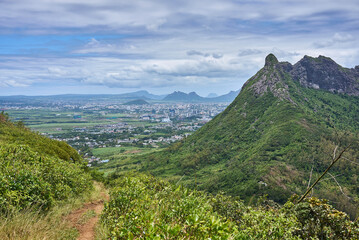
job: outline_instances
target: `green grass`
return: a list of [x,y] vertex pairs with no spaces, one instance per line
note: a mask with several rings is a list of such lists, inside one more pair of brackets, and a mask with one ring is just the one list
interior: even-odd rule
[[116,171],[125,172],[129,171],[138,170],[140,166],[137,162],[133,162],[131,156],[138,156],[159,151],[159,149],[153,148],[143,148],[135,147],[129,146],[131,147],[117,147],[99,148],[93,149],[93,155],[102,159],[109,159],[111,160],[107,163],[100,164],[95,168],[103,172],[107,175]]

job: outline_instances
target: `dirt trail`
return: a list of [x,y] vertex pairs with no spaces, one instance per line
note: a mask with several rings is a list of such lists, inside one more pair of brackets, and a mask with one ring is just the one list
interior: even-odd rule
[[102,191],[101,195],[102,199],[100,200],[94,201],[84,204],[84,206],[76,210],[69,214],[66,218],[68,222],[78,230],[79,234],[77,240],[91,240],[95,239],[95,228],[97,223],[99,219],[99,215],[100,215],[104,207],[104,200],[108,201],[109,197],[108,194]]

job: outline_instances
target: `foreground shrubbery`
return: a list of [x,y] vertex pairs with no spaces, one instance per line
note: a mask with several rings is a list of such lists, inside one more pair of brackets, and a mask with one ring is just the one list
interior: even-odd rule
[[[64,200],[81,193],[92,188],[92,180],[90,174],[86,173],[80,156],[70,146],[65,143],[51,140],[40,135],[32,132],[22,126],[18,126],[10,122],[2,112],[0,115],[0,212],[4,213],[22,209],[35,208],[39,207],[43,210],[47,210],[57,201]],[[46,148],[46,151],[41,151],[42,148]],[[67,146],[62,149],[62,145]],[[72,151],[67,151],[68,147]]]
[[56,157],[44,156],[31,150],[28,146],[9,144],[3,144],[0,147],[0,158],[1,162],[0,169],[0,210],[3,211],[13,209],[19,209],[31,207],[35,205],[47,210],[57,200],[64,200],[72,196],[83,192],[91,188],[92,182],[90,175],[86,174],[80,165],[62,160]]
[[118,239],[131,239],[136,238],[159,239],[181,239],[185,238],[200,239],[215,238],[231,239],[237,231],[235,223],[226,219],[213,211],[212,207],[202,193],[192,191],[154,179],[153,177],[141,176],[139,177],[125,177],[117,180],[113,183],[118,187],[114,187],[111,193],[111,200],[105,207],[102,217],[102,221],[108,226],[111,238]]
[[139,238],[152,239],[288,239],[357,239],[359,235],[359,228],[358,223],[351,222],[346,214],[334,209],[324,201],[314,198],[297,205],[290,202],[281,207],[264,204],[254,207],[245,206],[241,201],[222,194],[208,195],[202,192],[194,191],[162,181],[150,176],[141,175],[137,176],[125,176],[113,182],[114,186],[111,193],[111,201],[106,205],[101,220],[108,230],[109,238],[114,239],[135,239]]

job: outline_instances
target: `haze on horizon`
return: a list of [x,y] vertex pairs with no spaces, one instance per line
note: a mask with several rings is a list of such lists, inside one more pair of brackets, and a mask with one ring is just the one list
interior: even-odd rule
[[355,0],[318,0],[314,2],[307,0],[260,0],[256,1],[238,0],[211,0],[206,2],[189,0],[175,1],[155,0],[151,1],[137,0],[131,1],[101,0],[39,0],[35,1],[23,0],[6,0],[0,2],[0,95],[31,95],[121,93],[145,90],[155,94],[164,94],[179,90],[186,92],[195,91],[204,97],[213,92],[219,95],[241,88],[244,82],[263,66],[265,56],[269,53],[274,53],[280,61],[287,61],[294,63],[306,55],[314,56],[323,55],[330,57],[342,66],[351,68],[359,64],[359,3]]

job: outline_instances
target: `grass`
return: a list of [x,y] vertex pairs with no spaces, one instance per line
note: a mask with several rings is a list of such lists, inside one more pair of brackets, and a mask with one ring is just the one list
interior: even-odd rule
[[87,221],[88,223],[88,220],[96,216],[96,214],[94,210],[89,210],[85,212],[78,221],[78,224],[82,225],[86,223]]
[[150,148],[143,148],[135,147],[129,146],[131,147],[117,147],[99,148],[93,149],[94,156],[102,158],[108,158],[111,160],[107,163],[104,163],[97,166],[97,169],[103,172],[107,175],[111,173],[116,171],[121,172],[125,172],[139,169],[140,165],[133,161],[131,157],[135,156],[139,156],[158,151],[162,149]]
[[[67,240],[76,239],[78,234],[76,229],[66,221],[66,216],[74,210],[80,208],[84,203],[103,198],[102,192],[106,191],[104,187],[101,183],[94,182],[94,190],[89,193],[83,195],[55,205],[49,212],[43,213],[29,209],[22,211],[11,212],[0,216],[0,239],[5,240],[15,240],[38,239],[49,239],[53,240],[62,239]],[[81,219],[85,221],[87,219],[93,214],[88,211]]]

